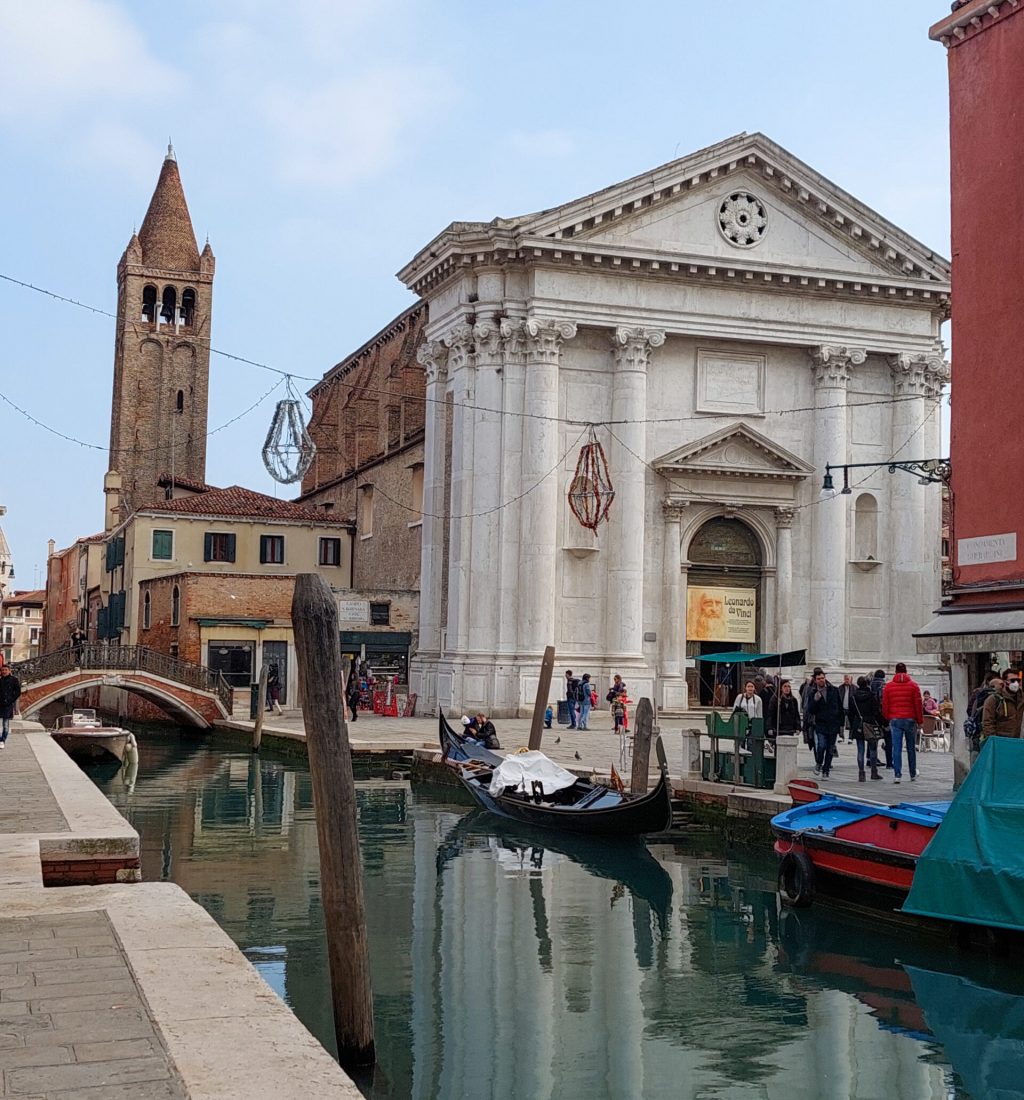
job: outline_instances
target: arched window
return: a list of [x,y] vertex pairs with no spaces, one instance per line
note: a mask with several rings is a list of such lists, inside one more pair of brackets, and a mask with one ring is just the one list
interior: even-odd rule
[[149,629],[151,624],[151,596],[148,591],[144,594],[143,603],[143,629]]
[[142,320],[147,323],[153,323],[156,317],[157,288],[151,285],[146,285],[143,289],[142,314]]
[[176,585],[174,585],[172,593],[171,626],[178,626],[180,622],[180,588]]
[[175,312],[177,299],[175,288],[171,286],[168,286],[163,289],[160,317],[160,323],[173,324],[175,320]]
[[176,403],[176,410],[178,413],[182,413],[184,409],[184,396],[183,391],[179,389],[177,392]]
[[194,289],[190,288],[186,288],[182,293],[181,302],[181,322],[183,326],[190,327],[193,325],[196,305],[196,293]]
[[876,560],[878,551],[878,504],[872,493],[862,493],[857,498],[855,505],[854,544],[854,555],[856,560],[861,561]]
[[752,530],[740,520],[719,517],[707,521],[692,538],[688,553],[689,561],[694,565],[737,568],[759,568],[762,562],[760,545]]

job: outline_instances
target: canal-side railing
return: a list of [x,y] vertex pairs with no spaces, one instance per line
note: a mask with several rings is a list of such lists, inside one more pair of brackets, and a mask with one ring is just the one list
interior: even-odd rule
[[233,691],[220,672],[141,646],[126,646],[87,644],[76,648],[69,645],[55,651],[12,665],[12,670],[24,686],[77,670],[90,671],[131,671],[146,672],[196,690],[216,695],[229,714],[232,708]]

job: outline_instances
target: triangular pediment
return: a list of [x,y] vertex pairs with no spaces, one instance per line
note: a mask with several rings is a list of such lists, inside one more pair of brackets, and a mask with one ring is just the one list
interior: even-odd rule
[[747,424],[731,425],[694,442],[684,445],[654,461],[653,467],[663,473],[685,473],[693,475],[741,477],[791,481],[802,479],[813,473],[813,467],[788,450],[779,446]]
[[[511,220],[521,238],[547,237],[587,249],[599,247],[664,253],[667,260],[708,258],[724,264],[778,266],[869,278],[889,275],[949,283],[950,263],[761,134],[742,134],[596,193],[541,213]],[[736,194],[753,196],[753,207],[738,211],[748,225],[764,216],[766,222],[754,240],[744,238],[742,226],[730,225],[730,210],[722,207]]]

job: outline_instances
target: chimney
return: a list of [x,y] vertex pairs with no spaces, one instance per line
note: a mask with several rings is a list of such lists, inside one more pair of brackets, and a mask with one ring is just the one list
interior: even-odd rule
[[51,538],[48,540],[47,545],[48,546],[47,557],[49,559],[53,557],[55,550],[55,540]]

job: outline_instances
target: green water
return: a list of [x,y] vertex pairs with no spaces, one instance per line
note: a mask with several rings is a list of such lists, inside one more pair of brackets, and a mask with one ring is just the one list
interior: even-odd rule
[[[1024,1096],[1017,1088],[1024,1040],[1024,985],[977,959],[973,962],[821,906],[795,915],[777,909],[773,861],[726,849],[712,836],[648,848],[559,839],[509,826],[397,780],[361,780],[359,806],[375,1005],[378,1069],[359,1084],[369,1098],[427,1100],[631,1100],[635,1098],[930,1098]],[[96,781],[141,834],[144,879],[175,881],[206,908],[326,1048],[333,1046],[310,777],[304,762],[145,733],[134,789],[117,776]]]

